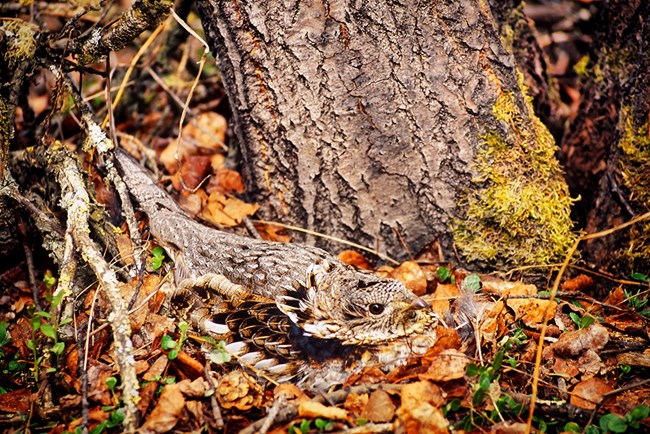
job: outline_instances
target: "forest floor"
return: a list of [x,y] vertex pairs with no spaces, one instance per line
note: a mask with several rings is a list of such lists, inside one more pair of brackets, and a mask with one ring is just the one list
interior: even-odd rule
[[[430,303],[435,312],[455,323],[464,323],[458,306],[471,300],[474,317],[468,335],[440,323],[437,342],[426,354],[391,372],[367,368],[336,390],[314,397],[292,384],[277,385],[263,380],[225,355],[206,361],[202,340],[167,313],[161,287],[169,278],[170,260],[150,242],[145,276],[122,284],[122,295],[130,302],[130,318],[136,370],[140,387],[140,432],[236,432],[447,432],[452,429],[468,432],[525,432],[529,425],[542,432],[634,433],[650,431],[650,351],[649,272],[620,276],[590,269],[579,261],[579,253],[568,252],[565,264],[506,270],[493,275],[474,274],[451,262],[418,258],[390,267],[375,268],[374,259],[346,249],[338,254],[344,262],[398,279]],[[236,228],[255,217],[256,204],[245,202],[245,186],[239,173],[227,99],[213,60],[201,61],[204,47],[196,38],[186,35],[170,43],[173,22],[142,39],[141,44],[112,54],[111,117],[106,100],[106,80],[98,76],[74,76],[97,121],[113,127],[120,146],[158,164],[161,183],[177,193],[178,200],[191,214],[220,227]],[[109,303],[93,283],[77,296],[73,323],[61,322],[57,314],[64,294],[57,294],[57,268],[42,247],[28,218],[16,227],[25,240],[24,249],[3,261],[0,271],[0,430],[11,432],[81,432],[85,422],[92,433],[121,431],[124,410],[111,333],[107,323]],[[46,137],[76,151],[82,148],[83,132],[73,104],[53,75],[43,70],[35,78],[27,99],[32,112],[17,111],[16,138],[26,149],[44,124]],[[133,253],[116,194],[106,187],[100,171],[88,163],[89,181],[110,222],[116,225],[115,237],[124,268],[133,265]],[[549,56],[554,74],[564,80],[567,118],[579,100],[579,88],[572,88],[571,69],[578,58],[573,50],[553,42],[561,36],[549,25],[540,32],[540,43],[554,54]],[[291,232],[276,224],[252,221],[265,239],[290,242]],[[49,203],[53,216],[62,213],[55,203]],[[190,26],[201,28],[197,18],[190,14]],[[49,188],[43,180],[41,195]],[[531,393],[536,396],[531,414]]]

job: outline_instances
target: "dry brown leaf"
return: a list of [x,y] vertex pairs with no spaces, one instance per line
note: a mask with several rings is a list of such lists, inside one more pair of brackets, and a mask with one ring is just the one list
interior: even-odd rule
[[508,299],[507,304],[514,312],[516,319],[521,320],[528,326],[532,326],[552,319],[555,315],[557,307],[557,303],[555,301],[535,299]]
[[522,282],[510,282],[494,278],[481,278],[483,292],[488,293],[497,294],[501,296],[537,295],[537,289],[534,285],[526,284]]
[[372,270],[372,267],[368,261],[363,255],[356,251],[352,250],[344,250],[337,255],[338,259],[346,264],[354,266],[358,268],[368,270]]
[[333,420],[348,420],[348,414],[346,410],[335,407],[326,406],[320,403],[312,401],[301,402],[298,408],[298,413],[299,417],[310,418],[321,418]]
[[89,359],[88,361],[89,367],[87,372],[88,390],[88,399],[92,401],[97,402],[105,406],[109,406],[114,404],[111,394],[106,383],[106,379],[114,375],[113,369],[109,366],[98,361]]
[[277,399],[281,398],[290,403],[297,404],[308,401],[311,399],[306,395],[304,391],[293,384],[288,383],[284,383],[277,386],[274,390],[274,397]]
[[426,293],[427,286],[427,282],[425,274],[419,264],[413,261],[406,261],[391,272],[389,277],[399,280],[408,288],[417,295],[422,295]]
[[216,181],[216,183],[210,183],[206,189],[207,193],[212,193],[214,191],[219,191],[225,194],[241,194],[246,190],[241,175],[236,171],[223,167],[215,170],[215,175],[210,179]]
[[140,412],[140,414],[145,415],[154,397],[159,386],[157,382],[148,382],[140,389],[139,394],[140,399],[137,403],[137,407]]
[[181,392],[179,383],[165,386],[159,399],[155,407],[149,414],[145,422],[140,429],[139,432],[147,434],[150,433],[162,433],[171,431],[174,427],[182,415],[185,404],[185,398]]
[[584,292],[588,289],[594,285],[594,279],[587,275],[581,274],[577,276],[562,283],[561,290],[567,292],[573,292],[580,291]]
[[225,409],[234,408],[241,410],[248,410],[261,404],[263,392],[263,388],[249,375],[240,370],[233,370],[225,375],[221,378],[216,389],[216,397],[221,407]]
[[406,433],[448,433],[448,423],[442,413],[440,406],[445,402],[440,388],[427,381],[422,381],[405,385],[400,395],[403,402],[397,412],[397,415]]
[[553,372],[566,378],[569,379],[577,377],[580,373],[575,361],[570,359],[566,359],[560,357],[556,358],[556,359],[552,369]]
[[361,417],[370,421],[378,423],[391,421],[394,416],[396,408],[389,395],[384,390],[377,390],[372,392],[361,414]]
[[231,197],[227,197],[220,193],[215,192],[209,195],[207,206],[203,209],[202,216],[206,219],[216,224],[232,227],[240,224],[244,217],[253,215],[258,209],[260,205],[246,203],[238,199]]
[[263,239],[268,241],[285,242],[290,242],[292,238],[287,233],[285,229],[277,225],[271,224],[259,223],[255,223],[255,227],[258,233]]
[[166,354],[162,354],[164,355],[159,356],[149,368],[143,376],[144,381],[154,381],[161,376],[167,367],[168,363],[169,363],[169,359]]
[[603,395],[613,390],[611,386],[602,380],[595,378],[591,378],[577,384],[573,390],[570,400],[570,404],[583,408],[591,410],[595,408],[598,403],[602,400]]
[[210,149],[222,149],[226,139],[226,133],[228,126],[226,118],[220,114],[215,112],[205,112],[199,114],[190,122],[183,127],[183,136],[192,138],[197,142],[200,147]]
[[130,266],[134,264],[133,251],[132,245],[130,237],[125,233],[120,234],[115,235],[116,246],[119,252],[121,260],[127,265]]
[[563,333],[559,338],[551,347],[556,354],[567,357],[576,356],[588,349],[596,351],[600,350],[605,347],[609,339],[609,334],[606,328],[598,323],[594,323],[587,328]]
[[431,306],[434,312],[441,316],[448,312],[450,307],[450,303],[457,298],[460,294],[458,287],[456,285],[448,284],[437,284],[436,288],[432,297],[423,297]]
[[179,389],[183,395],[187,398],[192,398],[196,399],[205,397],[206,392],[211,388],[207,381],[203,378],[196,378],[194,381],[184,380],[179,383]]
[[23,389],[19,389],[2,394],[2,399],[0,399],[0,411],[11,413],[26,413],[31,406],[32,394],[27,388]]
[[195,155],[193,156],[187,156],[182,162],[181,171],[175,173],[172,179],[172,185],[178,192],[186,189],[193,190],[204,183],[206,179],[211,173],[212,168],[211,166],[210,157]]
[[431,364],[425,374],[418,375],[420,379],[424,380],[426,379],[439,382],[444,382],[462,378],[465,376],[465,367],[469,364],[469,360],[464,353],[456,349],[446,349],[432,358]]
[[199,214],[203,208],[204,202],[207,202],[207,194],[201,189],[200,189],[193,193],[186,190],[182,192],[178,197],[178,202],[184,210],[188,212],[190,215],[194,216]]
[[369,397],[367,393],[359,394],[352,392],[347,395],[345,400],[343,406],[348,412],[353,414],[357,416],[361,414],[369,400]]

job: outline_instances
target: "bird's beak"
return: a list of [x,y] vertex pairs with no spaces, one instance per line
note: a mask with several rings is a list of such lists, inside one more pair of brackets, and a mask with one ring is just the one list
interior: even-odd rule
[[414,301],[411,303],[410,307],[413,309],[429,309],[430,307],[428,303],[427,303],[422,299],[418,297],[416,297]]

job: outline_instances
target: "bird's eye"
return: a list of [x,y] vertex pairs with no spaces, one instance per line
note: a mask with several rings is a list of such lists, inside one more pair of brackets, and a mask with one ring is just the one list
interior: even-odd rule
[[369,310],[371,314],[376,315],[383,313],[384,309],[384,304],[374,303],[369,305]]

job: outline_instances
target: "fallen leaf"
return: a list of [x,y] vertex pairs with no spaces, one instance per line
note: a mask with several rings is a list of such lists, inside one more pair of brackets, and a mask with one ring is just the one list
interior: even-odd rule
[[557,303],[555,301],[536,299],[516,299],[508,298],[506,303],[514,312],[516,320],[521,320],[528,326],[530,326],[551,320],[555,315],[557,307]]
[[220,114],[215,112],[204,112],[199,114],[190,122],[183,127],[183,136],[187,136],[192,138],[197,141],[202,148],[215,149],[222,149],[225,143],[228,124],[226,118]]
[[162,433],[171,431],[174,427],[182,415],[185,404],[185,398],[181,392],[179,383],[166,385],[163,389],[162,393],[155,407],[149,414],[147,419],[144,424],[140,427],[139,432],[147,434],[150,433]]
[[372,392],[361,414],[361,417],[370,421],[378,423],[391,421],[394,416],[396,408],[388,394],[382,390],[377,390]]
[[427,381],[422,381],[405,385],[400,395],[402,400],[401,405],[397,412],[398,417],[404,429],[400,431],[410,433],[445,433],[449,432],[448,423],[441,411],[440,407],[444,402],[441,389]]
[[421,267],[415,261],[406,261],[390,273],[390,277],[391,277],[400,281],[409,289],[418,296],[426,293],[427,287],[427,282],[426,277]]
[[609,340],[609,334],[606,328],[598,323],[594,323],[587,328],[563,333],[559,338],[551,347],[557,355],[569,357],[578,355],[587,349],[591,349],[595,351],[602,350]]
[[0,411],[11,413],[19,413],[17,412],[25,413],[29,410],[32,398],[32,394],[29,389],[18,389],[1,395],[0,404]]
[[581,274],[577,276],[562,283],[561,290],[567,292],[573,292],[580,291],[584,292],[588,289],[594,285],[594,279],[587,275]]
[[368,270],[372,270],[372,266],[364,256],[358,252],[353,250],[344,250],[337,255],[340,260],[346,264],[354,266],[358,268]]
[[369,396],[367,393],[359,394],[352,392],[347,395],[345,400],[343,406],[348,412],[359,416],[366,406],[369,400]]
[[178,192],[186,189],[193,190],[202,185],[207,181],[207,177],[211,174],[212,167],[211,166],[210,157],[197,155],[193,156],[187,156],[182,162],[180,171],[176,172],[172,178],[172,185]]
[[348,414],[346,410],[335,407],[327,406],[317,402],[311,401],[306,401],[299,404],[298,413],[299,417],[310,418],[322,418],[332,420],[348,420]]
[[469,364],[469,360],[464,353],[456,349],[447,349],[438,354],[433,357],[430,365],[426,373],[418,375],[421,380],[430,380],[440,382],[450,381],[456,379],[464,378],[465,374],[465,367]]
[[214,192],[209,196],[207,205],[203,210],[202,215],[204,218],[218,225],[222,225],[231,227],[240,224],[244,217],[253,215],[258,209],[260,205],[246,203],[238,199],[231,197],[227,197],[218,192]]
[[156,379],[160,378],[164,372],[167,367],[169,360],[166,354],[162,354],[164,355],[159,356],[149,368],[143,376],[144,381],[156,381]]
[[591,410],[595,408],[597,404],[601,402],[603,395],[613,390],[611,386],[602,380],[595,378],[591,378],[577,384],[573,390],[570,400],[571,404],[579,407]]

